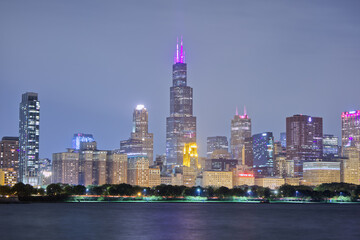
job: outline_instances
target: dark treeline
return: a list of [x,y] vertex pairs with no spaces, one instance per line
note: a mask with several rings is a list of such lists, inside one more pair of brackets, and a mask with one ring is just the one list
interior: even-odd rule
[[314,188],[309,186],[299,186],[283,185],[277,190],[271,190],[267,188],[256,186],[241,186],[230,189],[225,187],[216,188],[208,187],[204,188],[200,187],[172,186],[173,185],[160,185],[152,188],[146,187],[132,186],[128,184],[107,184],[99,186],[91,185],[87,187],[81,185],[53,184],[48,185],[46,189],[38,188],[34,188],[28,184],[18,183],[12,187],[6,186],[0,186],[0,195],[15,195],[23,199],[27,197],[35,195],[57,199],[72,195],[95,195],[130,196],[151,196],[174,197],[182,197],[193,196],[226,198],[235,196],[240,197],[267,198],[298,197],[296,198],[309,198],[319,201],[338,196],[350,197],[354,201],[358,200],[360,193],[360,185],[341,183],[332,183],[320,185]]

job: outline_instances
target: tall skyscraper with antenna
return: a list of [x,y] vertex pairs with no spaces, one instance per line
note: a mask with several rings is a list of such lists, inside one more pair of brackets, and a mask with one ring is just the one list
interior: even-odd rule
[[180,48],[177,42],[172,74],[173,80],[172,87],[170,87],[170,115],[167,119],[166,124],[166,159],[168,165],[182,165],[183,161],[183,152],[185,143],[196,142],[196,118],[193,114],[193,89],[187,85],[187,65],[185,62],[185,52],[183,48],[183,42],[181,37]]
[[236,113],[234,117],[231,121],[231,132],[230,147],[233,158],[238,160],[239,164],[243,164],[243,155],[245,155],[245,138],[247,138],[251,137],[251,119],[247,116],[245,105],[244,108],[244,115],[239,115],[236,107]]

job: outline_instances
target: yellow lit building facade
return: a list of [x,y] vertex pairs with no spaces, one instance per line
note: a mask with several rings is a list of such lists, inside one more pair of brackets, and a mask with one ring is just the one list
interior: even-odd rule
[[198,172],[201,168],[201,167],[198,161],[197,144],[193,142],[191,143],[185,143],[183,153],[183,185],[189,187],[194,187],[196,183],[196,179]]
[[225,187],[229,188],[233,188],[232,177],[232,172],[230,171],[204,171],[203,176],[203,186],[206,187],[212,186],[212,187],[216,188],[224,186]]
[[315,186],[319,185],[323,183],[336,183],[340,182],[340,162],[304,162],[303,167],[303,176],[304,184],[307,185],[311,186]]
[[6,185],[12,187],[17,183],[17,173],[15,169],[13,168],[2,168],[4,169],[0,169],[0,185]]

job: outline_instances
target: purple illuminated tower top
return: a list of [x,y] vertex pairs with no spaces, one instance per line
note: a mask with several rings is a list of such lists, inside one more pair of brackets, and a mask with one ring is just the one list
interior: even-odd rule
[[185,63],[185,51],[183,49],[183,40],[181,35],[180,51],[179,53],[179,45],[178,40],[177,38],[176,52],[174,58],[174,64],[179,63]]

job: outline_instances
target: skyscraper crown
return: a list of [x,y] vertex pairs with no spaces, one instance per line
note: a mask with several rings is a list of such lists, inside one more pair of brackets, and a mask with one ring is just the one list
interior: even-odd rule
[[179,45],[178,40],[177,38],[176,52],[174,57],[174,61],[175,65],[177,63],[185,63],[185,51],[183,49],[183,40],[181,35],[180,51],[179,49]]

